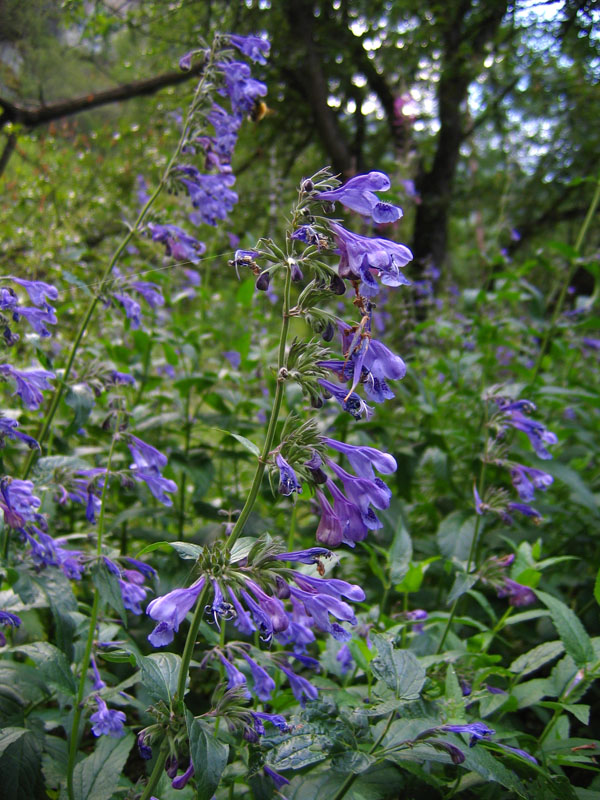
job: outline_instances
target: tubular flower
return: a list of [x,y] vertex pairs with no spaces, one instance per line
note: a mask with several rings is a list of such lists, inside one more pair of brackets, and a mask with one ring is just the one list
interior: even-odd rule
[[391,185],[388,176],[381,172],[373,171],[366,174],[354,176],[337,189],[321,192],[317,195],[318,199],[333,202],[338,202],[350,209],[368,217],[372,217],[373,221],[379,224],[393,222],[401,218],[402,210],[398,207],[381,201],[373,192],[382,191],[387,191]]
[[340,276],[355,281],[361,281],[360,291],[363,296],[370,297],[378,293],[379,288],[371,272],[375,272],[383,284],[392,287],[410,283],[400,271],[413,257],[411,251],[403,245],[385,239],[368,237],[352,233],[336,223],[329,223],[340,252],[341,258],[338,271]]
[[276,464],[279,469],[280,478],[279,485],[279,493],[285,496],[288,496],[295,492],[300,493],[302,492],[302,488],[293,469],[285,459],[278,453],[275,459]]
[[176,589],[163,596],[156,598],[149,603],[146,612],[150,617],[159,623],[148,637],[149,641],[156,647],[161,647],[171,643],[181,623],[195,604],[198,597],[204,586],[206,578],[203,576],[189,587]]
[[90,716],[90,720],[93,724],[92,731],[95,736],[106,735],[115,738],[123,736],[125,732],[123,724],[126,720],[126,716],[124,712],[108,708],[106,703],[100,696],[96,696],[95,699],[98,706],[98,710]]
[[18,370],[8,364],[2,364],[0,367],[0,375],[7,377],[13,378],[16,384],[16,389],[15,393],[21,398],[25,407],[31,410],[37,410],[43,401],[42,390],[51,389],[52,385],[47,381],[55,379],[55,373],[48,371],[39,369],[26,371]]

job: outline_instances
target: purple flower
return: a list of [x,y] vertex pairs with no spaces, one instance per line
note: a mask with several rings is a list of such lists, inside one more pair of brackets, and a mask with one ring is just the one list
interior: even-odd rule
[[286,629],[289,625],[289,621],[282,602],[278,598],[267,595],[255,582],[246,577],[246,583],[256,598],[262,611],[269,617],[273,632],[277,633]]
[[417,623],[412,626],[412,629],[415,634],[419,634],[423,633],[424,629],[423,621],[428,618],[428,612],[422,609],[414,609],[414,610],[405,612],[404,617],[410,622]]
[[530,588],[520,584],[513,580],[507,577],[502,577],[502,584],[498,587],[497,592],[499,598],[509,597],[509,605],[516,607],[520,607],[530,605],[536,602],[537,598],[534,592]]
[[316,229],[309,225],[302,225],[293,232],[290,239],[301,241],[307,244],[315,246],[320,250],[322,246],[325,242]]
[[191,69],[192,59],[193,55],[198,51],[193,50],[188,52],[181,57],[179,61],[179,68],[183,71],[188,71]]
[[511,511],[516,511],[520,513],[533,519],[536,524],[540,522],[542,518],[540,513],[534,508],[528,505],[523,503],[513,502],[508,502],[507,508]]
[[293,469],[285,459],[278,453],[275,458],[276,464],[279,469],[280,475],[280,480],[278,489],[279,493],[285,496],[288,496],[295,492],[300,493],[302,492],[302,488]]
[[131,283],[131,287],[137,291],[145,300],[152,309],[155,309],[164,305],[165,301],[160,288],[157,284],[150,282],[135,281]]
[[145,742],[146,731],[141,731],[137,737],[137,744],[138,750],[140,757],[144,760],[150,760],[152,757],[152,748]]
[[102,679],[97,667],[96,661],[92,653],[90,657],[90,662],[92,670],[94,677],[93,684],[93,688],[96,692],[106,687],[106,683]]
[[11,280],[26,289],[32,303],[36,306],[44,308],[48,308],[49,304],[46,300],[46,297],[53,301],[57,300],[59,295],[58,290],[52,285],[39,281],[30,281],[12,276],[8,276]]
[[270,49],[270,42],[264,39],[256,36],[244,36],[231,34],[228,38],[231,44],[242,52],[243,55],[249,58],[253,61],[262,65],[266,64],[266,57],[268,57]]
[[389,507],[392,493],[388,486],[380,479],[376,477],[372,480],[354,476],[328,458],[327,463],[329,467],[342,482],[347,496],[352,497],[363,513],[367,513],[370,504],[381,510],[385,510]]
[[267,91],[266,85],[252,78],[250,68],[244,62],[230,62],[217,65],[222,69],[225,78],[226,88],[226,93],[230,98],[233,111],[237,114],[249,114],[257,99],[266,95]]
[[236,370],[240,368],[242,358],[240,353],[237,351],[226,351],[221,354],[227,359],[230,364],[232,368]]
[[293,693],[296,699],[304,709],[307,700],[316,700],[318,696],[318,690],[304,678],[296,674],[292,670],[279,664],[279,669],[287,676]]
[[0,287],[0,310],[7,311],[13,311],[18,305],[18,299],[15,293],[11,288],[5,287]]
[[176,589],[166,595],[156,598],[149,603],[146,612],[150,617],[159,623],[148,637],[149,641],[156,647],[162,647],[173,641],[174,633],[178,631],[180,625],[194,605],[205,584],[205,577],[203,576],[189,587]]
[[316,626],[322,631],[330,633],[336,640],[348,641],[352,635],[337,623],[332,623],[329,618],[330,614],[338,620],[350,622],[352,625],[356,624],[356,618],[351,606],[333,595],[308,592],[290,586],[290,591],[293,597],[302,602],[307,612],[313,619]]
[[120,372],[116,370],[112,370],[109,375],[109,379],[111,384],[116,385],[130,385],[134,386],[136,382],[134,377],[128,374]]
[[[22,623],[21,619],[16,615],[10,612],[0,610],[0,626],[6,626],[19,627]],[[0,647],[5,646],[6,642],[6,637],[4,633],[0,631]]]
[[185,772],[180,776],[174,778],[171,784],[172,788],[179,790],[184,788],[187,784],[190,779],[194,774],[194,768],[191,760],[189,765]]
[[263,721],[266,721],[273,725],[283,732],[289,731],[289,727],[285,718],[279,714],[273,714],[262,712],[258,712],[252,711],[251,713],[258,732],[262,735],[265,731]]
[[167,458],[155,448],[130,434],[128,446],[135,462],[131,466],[134,479],[139,482],[145,482],[152,494],[166,506],[172,505],[172,499],[164,493],[168,492],[172,493],[178,490],[175,482],[162,476],[160,471],[167,465]]
[[125,560],[134,566],[136,570],[140,572],[147,578],[153,578],[157,576],[157,573],[155,569],[149,565],[132,557],[125,557],[124,561]]
[[33,438],[17,430],[19,423],[15,420],[3,417],[0,416],[0,447],[4,447],[6,443],[5,439],[15,440],[16,439],[25,442],[30,449],[40,449],[39,443]]
[[145,600],[147,589],[144,585],[144,576],[135,570],[123,570],[122,575],[119,581],[124,607],[137,615],[142,614],[141,602]]
[[232,588],[228,586],[228,590],[236,615],[234,621],[235,627],[242,633],[246,635],[250,635],[257,629],[248,613],[244,608],[235,594]]
[[295,561],[307,564],[318,564],[321,558],[327,558],[331,556],[331,553],[328,549],[320,547],[313,547],[305,550],[288,552],[279,554],[273,557],[275,560],[288,561]]
[[321,200],[338,202],[350,209],[368,217],[372,217],[373,221],[380,224],[394,222],[402,217],[402,211],[399,207],[383,202],[373,193],[379,191],[387,191],[391,186],[388,176],[381,172],[373,171],[366,174],[356,176],[348,180],[345,184],[334,190],[321,192],[316,196]]
[[276,684],[269,674],[248,655],[245,653],[241,653],[250,667],[254,683],[253,690],[260,701],[267,702],[270,700],[272,692],[275,688]]
[[220,653],[218,655],[219,659],[225,668],[228,680],[228,689],[233,689],[237,687],[244,687],[246,697],[250,698],[251,696],[246,687],[246,678],[242,672],[238,669]]
[[265,764],[263,767],[264,774],[272,780],[277,790],[290,783],[290,781]]
[[95,736],[106,735],[116,738],[123,736],[125,734],[123,723],[126,719],[125,713],[114,709],[109,709],[103,699],[97,695],[95,699],[98,706],[98,710],[90,716],[90,720],[93,724],[92,731]]
[[341,254],[341,259],[338,272],[340,276],[352,280],[361,281],[360,291],[363,296],[369,297],[377,294],[379,288],[372,275],[371,270],[376,272],[384,285],[391,286],[407,285],[409,281],[400,273],[400,268],[406,265],[413,257],[411,251],[403,245],[382,238],[371,238],[352,233],[336,223],[329,223],[334,235]]
[[37,409],[43,401],[42,390],[53,388],[48,381],[56,378],[54,373],[44,370],[32,370],[24,371],[18,370],[8,364],[2,364],[0,367],[0,375],[7,377],[11,377],[15,380],[16,386],[15,394],[20,396],[26,408],[33,410]]
[[303,604],[291,595],[290,600],[292,607],[292,612],[288,613],[289,625],[286,630],[277,634],[277,639],[283,646],[292,645],[295,655],[305,653],[308,645],[315,641],[315,636],[311,628],[312,622],[311,617],[307,615]]
[[365,600],[365,594],[363,588],[355,584],[351,584],[339,579],[326,578],[318,578],[295,571],[292,571],[292,577],[295,583],[304,591],[319,594],[326,594],[338,598],[344,597],[353,602],[361,602]]
[[179,261],[188,261],[195,264],[199,263],[201,256],[206,252],[206,246],[179,227],[174,225],[162,225],[154,223],[149,223],[148,228],[151,232],[153,241],[157,241],[164,244],[167,255]]
[[131,327],[135,329],[139,328],[141,324],[141,308],[138,302],[125,293],[113,293],[113,297],[123,306],[127,318],[131,319]]
[[21,316],[24,317],[38,335],[44,338],[50,337],[50,332],[46,326],[50,324],[53,325],[57,323],[57,319],[54,312],[54,309],[48,306],[42,309],[18,306],[13,312],[13,318],[15,322],[18,322]]
[[350,650],[347,644],[343,644],[336,656],[336,659],[339,663],[342,674],[346,674],[353,666],[354,660]]
[[[321,518],[317,529],[316,536],[317,541],[327,544],[330,547],[336,547],[342,542],[344,531],[341,520],[335,512],[325,495],[321,491],[317,490],[316,495],[320,506]],[[365,536],[367,531],[365,526]]]
[[521,749],[512,747],[501,743],[496,743],[497,746],[502,749],[509,752],[529,761],[534,764],[539,764],[535,757],[525,751]]
[[545,491],[553,482],[553,477],[549,474],[539,469],[531,468],[518,464],[513,464],[511,470],[511,476],[512,482],[522,500],[527,501],[534,500],[534,489],[540,489]]
[[525,416],[522,412],[535,410],[535,405],[529,401],[524,399],[501,405],[501,410],[503,421],[506,426],[512,427],[525,433],[528,437],[534,450],[539,458],[546,460],[551,459],[552,455],[548,451],[545,446],[547,444],[556,444],[558,440],[554,433],[548,431],[542,423]]
[[190,221],[197,225],[206,224],[215,226],[218,220],[226,219],[228,214],[238,201],[238,195],[229,189],[235,182],[235,177],[230,174],[220,174],[210,175],[202,174],[197,168],[190,165],[178,165],[175,169],[180,181],[187,189],[192,204],[197,211],[190,215]]
[[354,392],[349,392],[342,386],[336,385],[324,379],[319,378],[318,382],[325,391],[339,402],[343,410],[348,412],[358,421],[364,413],[368,421],[373,413],[373,408],[367,405],[359,395]]
[[438,730],[457,733],[466,733],[470,734],[469,746],[472,747],[481,739],[489,739],[495,732],[494,730],[489,728],[483,723],[479,722],[464,724],[448,724],[440,726]]
[[33,494],[34,484],[30,481],[26,481],[5,477],[0,480],[0,506],[4,513],[4,523],[10,527],[18,529],[22,528],[26,521],[36,521],[40,516],[36,510],[41,506],[41,500]]
[[350,445],[324,436],[322,440],[327,446],[346,455],[350,464],[357,475],[363,478],[373,480],[374,476],[373,468],[382,473],[386,474],[390,474],[396,471],[397,467],[396,461],[392,455],[383,452],[371,447],[365,446]]

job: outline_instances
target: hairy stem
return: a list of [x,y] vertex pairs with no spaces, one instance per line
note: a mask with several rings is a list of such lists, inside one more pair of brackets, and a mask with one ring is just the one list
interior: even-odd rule
[[285,364],[285,358],[287,338],[289,327],[290,290],[291,284],[291,267],[286,264],[286,272],[283,303],[282,308],[282,323],[281,327],[279,345],[276,389],[270,418],[265,440],[259,457],[252,484],[246,501],[230,535],[227,546],[230,551],[241,534],[256,501],[266,466],[269,453],[272,447],[283,396],[285,379],[280,373]]
[[[83,710],[83,701],[88,670],[92,653],[94,637],[97,625],[100,600],[98,588],[94,588],[93,602],[84,654],[81,667],[81,672],[75,704],[69,744],[69,749],[67,775],[67,784],[69,800],[74,800],[73,774],[79,741],[79,727]],[[115,432],[112,439],[102,491],[97,534],[97,549],[98,563],[102,554],[102,542],[105,524],[105,507],[111,467],[115,446],[118,438],[120,418],[117,419]]]
[[[204,601],[207,590],[207,583],[205,583],[196,603],[195,609],[186,640],[179,670],[176,698],[183,703],[185,688],[196,639],[204,610]],[[163,741],[154,767],[140,800],[148,800],[152,795],[153,791],[161,776],[169,752],[168,741],[166,735]]]

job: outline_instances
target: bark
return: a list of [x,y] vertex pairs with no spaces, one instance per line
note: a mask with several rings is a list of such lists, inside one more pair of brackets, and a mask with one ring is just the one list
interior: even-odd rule
[[466,101],[469,86],[480,70],[486,46],[498,29],[507,10],[508,3],[504,0],[498,0],[485,4],[485,15],[475,18],[472,0],[463,0],[456,8],[453,18],[449,20],[443,39],[442,71],[437,89],[440,129],[438,134],[433,162],[429,170],[421,163],[416,183],[422,202],[417,206],[412,244],[417,274],[421,273],[430,262],[441,268],[446,256],[448,239],[448,223],[456,169],[460,155],[460,146],[470,131],[466,128],[466,118],[462,109]]
[[187,72],[173,71],[155,76],[151,78],[123,84],[114,88],[34,108],[14,104],[0,97],[0,107],[3,111],[0,115],[0,128],[9,123],[21,124],[29,129],[58,119],[87,111],[111,103],[128,100],[135,97],[152,94],[165,87],[185,82],[201,73],[204,67],[203,63],[197,63]]

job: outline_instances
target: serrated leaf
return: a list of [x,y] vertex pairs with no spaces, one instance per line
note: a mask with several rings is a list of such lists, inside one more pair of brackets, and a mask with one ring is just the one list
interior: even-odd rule
[[519,797],[529,798],[527,791],[517,776],[503,765],[502,763],[492,756],[490,752],[480,745],[479,747],[465,748],[463,751],[465,755],[465,760],[461,766],[476,772],[487,781],[496,782],[516,793]]
[[359,774],[364,772],[374,764],[376,760],[374,756],[362,751],[351,750],[333,758],[331,763],[332,769],[346,774],[350,773],[355,774]]
[[455,576],[454,584],[451,589],[446,602],[449,604],[453,602],[472,588],[478,580],[478,575],[464,572],[458,572]]
[[21,736],[8,745],[0,760],[0,783],[2,800],[41,800],[47,796],[44,789],[41,768],[41,755],[40,748],[35,736],[30,734]]
[[438,545],[442,554],[449,559],[455,558],[461,561],[466,561],[470,551],[475,531],[476,517],[470,511],[454,511],[441,521],[436,534]]
[[397,698],[403,700],[414,700],[418,699],[426,677],[425,670],[414,655],[409,651],[395,649],[389,641],[382,636],[373,633],[371,637],[379,655],[371,663],[371,668],[375,676],[383,681],[389,688],[393,690]]
[[69,663],[64,653],[53,645],[47,642],[36,642],[36,643],[20,645],[10,649],[23,653],[29,657],[38,666],[43,677],[47,684],[59,691],[70,696],[74,696],[76,692],[76,686]]
[[0,757],[8,747],[22,736],[30,732],[26,728],[18,727],[7,727],[0,730]]
[[577,666],[581,667],[594,660],[594,651],[591,640],[579,619],[573,611],[561,601],[551,595],[539,590],[534,590],[539,599],[549,610],[553,622],[568,654],[572,657]]
[[112,800],[120,780],[122,771],[134,741],[133,733],[127,732],[125,736],[117,739],[106,736],[102,736],[98,739],[93,753],[76,764],[73,774],[73,787],[75,800]]
[[523,654],[513,661],[509,668],[511,672],[514,672],[523,676],[527,675],[560,655],[564,652],[564,645],[561,641],[557,640],[544,643]]
[[144,687],[155,701],[163,700],[169,706],[172,698],[176,693],[181,659],[178,655],[168,652],[163,653],[154,653],[147,656],[138,656],[137,661],[141,671],[141,679]]
[[277,770],[300,769],[310,764],[314,764],[324,760],[328,757],[328,750],[331,745],[331,740],[324,735],[312,734],[302,734],[291,737],[275,748],[268,762]]
[[190,754],[195,771],[196,793],[196,800],[211,800],[219,784],[223,772],[227,764],[229,750],[229,746],[216,739],[214,730],[200,720],[196,719],[188,717],[188,730]]
[[412,543],[411,538],[404,524],[403,518],[399,515],[396,529],[390,550],[390,576],[393,583],[399,583],[407,574],[412,556]]

